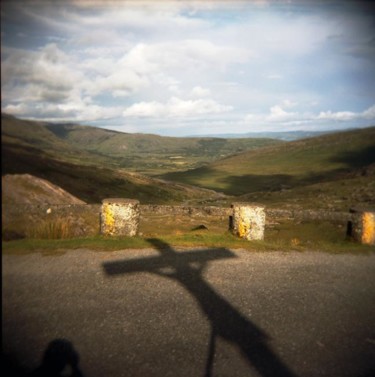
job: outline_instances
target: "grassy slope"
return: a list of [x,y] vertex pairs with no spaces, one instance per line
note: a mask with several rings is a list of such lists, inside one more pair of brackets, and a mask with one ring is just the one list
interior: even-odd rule
[[[212,199],[215,195],[190,188],[184,188],[132,174],[118,168],[127,164],[133,167],[143,163],[142,168],[151,172],[180,169],[186,160],[192,166],[195,158],[200,161],[210,155],[215,156],[232,148],[241,148],[240,144],[231,145],[231,140],[199,138],[182,139],[136,134],[125,134],[92,127],[69,125],[51,125],[39,122],[29,122],[2,115],[2,139],[3,173],[29,173],[49,180],[87,202],[98,202],[104,197],[115,196],[139,198],[143,203],[173,203],[199,198]],[[314,138],[271,146],[242,153],[219,160],[197,169],[161,176],[170,180],[208,188],[234,195],[242,195],[241,200],[258,201],[268,205],[282,206],[293,204],[306,207],[338,208],[343,209],[356,203],[375,205],[374,169],[375,153],[375,127],[367,129],[326,135]],[[100,155],[108,151],[114,152],[111,156]],[[178,158],[182,153],[184,161]],[[120,157],[122,149],[125,154]]]
[[[97,157],[95,154],[85,151],[77,145],[73,145],[67,141],[58,137],[48,129],[48,124],[43,122],[22,120],[2,113],[1,129],[2,145],[14,145],[20,147],[33,148],[37,151],[42,151],[48,153],[58,159],[75,163],[83,163],[89,165],[93,164],[97,161]],[[101,162],[109,163],[109,159],[101,158]]]
[[58,136],[68,141],[74,145],[80,145],[86,149],[96,151],[110,155],[139,154],[137,153],[177,154],[184,153],[194,155],[200,155],[205,154],[210,155],[231,154],[248,149],[253,149],[262,146],[282,143],[272,139],[248,139],[244,138],[234,139],[208,138],[185,138],[169,137],[147,134],[132,134],[116,132],[93,127],[68,125],[64,126],[65,132],[59,131],[60,125],[55,125],[47,127]]
[[[170,180],[187,183],[220,191],[230,195],[245,195],[243,199],[251,200],[258,199],[265,203],[279,203],[296,201],[301,202],[308,197],[312,206],[320,194],[328,195],[324,203],[325,205],[332,200],[341,201],[345,207],[349,201],[359,202],[363,201],[371,204],[375,198],[374,171],[372,165],[375,161],[375,127],[367,129],[331,134],[243,153],[220,160],[201,168],[183,172],[167,174],[162,177]],[[356,193],[356,198],[351,197],[352,192]]]
[[42,150],[57,158],[82,164],[93,165],[105,163],[107,167],[120,168],[151,175],[161,174],[166,172],[183,170],[201,165],[232,154],[265,146],[282,143],[281,141],[269,139],[245,139],[195,138],[184,138],[164,137],[156,135],[138,134],[130,134],[112,131],[95,127],[70,124],[54,124],[41,122],[21,120],[2,113],[2,138],[4,142],[32,147]]
[[188,138],[165,137],[156,135],[142,134],[128,134],[86,126],[72,125],[51,125],[46,127],[63,140],[74,146],[79,146],[85,150],[113,158],[119,166],[132,170],[153,175],[164,172],[173,171],[195,167],[238,152],[281,143],[280,141],[269,139],[250,139]]
[[177,184],[168,184],[162,181],[121,170],[116,170],[100,166],[93,166],[81,165],[59,160],[48,154],[34,148],[2,144],[2,174],[21,174],[28,173],[40,178],[46,179],[84,201],[88,203],[100,203],[103,198],[114,197],[122,197],[139,199],[143,203],[179,203],[186,200],[215,197],[214,193]]
[[162,181],[127,172],[122,169],[114,168],[110,157],[104,157],[85,151],[80,150],[78,146],[71,145],[66,141],[59,138],[47,128],[45,123],[20,120],[6,115],[2,115],[2,175],[9,174],[31,174],[37,177],[45,179],[58,186],[84,201],[90,203],[98,203],[105,197],[125,197],[138,199],[145,203],[175,203],[198,198],[210,198],[216,196],[212,193],[195,188],[186,187],[178,184],[167,184]]

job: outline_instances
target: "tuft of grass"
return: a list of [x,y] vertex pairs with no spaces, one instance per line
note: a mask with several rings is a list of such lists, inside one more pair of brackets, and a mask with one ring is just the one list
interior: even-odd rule
[[55,219],[51,221],[45,220],[36,225],[29,226],[26,232],[26,237],[33,239],[64,239],[71,238],[75,237],[74,228],[70,221],[65,219]]

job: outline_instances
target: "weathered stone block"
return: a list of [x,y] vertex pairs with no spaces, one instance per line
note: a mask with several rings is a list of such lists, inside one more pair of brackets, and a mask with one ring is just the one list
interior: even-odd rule
[[140,213],[139,208],[139,201],[130,199],[112,198],[114,199],[105,199],[102,201],[101,216],[101,232],[103,235],[120,236],[134,236],[138,233]]
[[239,237],[248,240],[264,240],[265,218],[266,220],[264,207],[257,206],[251,205],[247,203],[232,203],[233,214],[230,223],[230,227],[232,232]]
[[352,221],[348,222],[348,235],[354,239],[354,240],[363,244],[375,245],[375,211],[371,210],[367,210],[351,209],[350,211],[353,215]]

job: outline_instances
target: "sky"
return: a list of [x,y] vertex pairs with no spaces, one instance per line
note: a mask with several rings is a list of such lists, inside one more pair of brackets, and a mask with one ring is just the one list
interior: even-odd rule
[[64,123],[72,122],[121,131],[177,136],[300,130],[316,131],[366,127],[375,124],[375,7],[371,1],[302,0],[214,1],[159,1],[27,0],[2,0],[1,5],[1,111],[22,118]]

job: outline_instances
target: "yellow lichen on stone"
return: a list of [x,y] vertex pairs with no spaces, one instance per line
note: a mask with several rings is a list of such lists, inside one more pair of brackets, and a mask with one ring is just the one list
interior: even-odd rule
[[107,234],[112,234],[114,230],[115,222],[114,214],[113,213],[110,207],[111,206],[107,204],[103,204],[103,207],[102,212],[103,216],[102,221],[104,222],[104,226]]
[[364,212],[362,218],[362,243],[367,244],[375,244],[375,214],[370,212]]
[[248,209],[245,207],[241,208],[240,207],[239,215],[238,232],[238,236],[241,238],[248,238],[248,233],[250,228],[249,219]]
[[139,202],[131,199],[114,198],[110,199],[105,199],[102,201],[101,220],[101,230],[102,234],[112,236],[134,236],[137,234],[139,222]]
[[241,219],[242,221],[239,222],[238,227],[238,235],[241,239],[242,238],[246,237],[248,229],[248,228],[244,222],[243,219]]
[[230,226],[234,234],[241,238],[248,240],[260,240],[264,238],[264,233],[265,217],[264,208],[262,207],[250,205],[246,203],[233,203],[232,206],[233,210],[233,214]]

